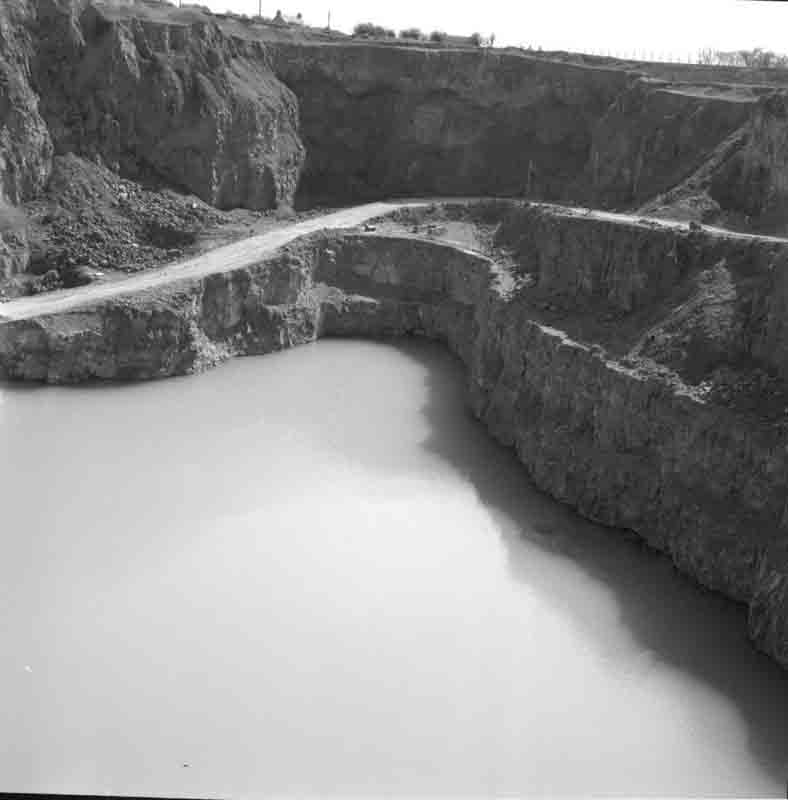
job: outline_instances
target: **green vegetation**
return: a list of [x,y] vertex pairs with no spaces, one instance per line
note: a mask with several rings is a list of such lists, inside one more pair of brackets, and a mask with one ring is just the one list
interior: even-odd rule
[[418,28],[413,27],[413,28],[404,29],[400,31],[399,37],[402,39],[417,40],[423,40],[424,36],[421,30]]
[[440,43],[444,43],[447,39],[447,34],[443,31],[436,30],[431,32],[429,39],[431,42]]

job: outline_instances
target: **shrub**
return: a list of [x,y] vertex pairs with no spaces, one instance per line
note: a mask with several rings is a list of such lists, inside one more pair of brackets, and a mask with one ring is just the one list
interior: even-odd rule
[[416,28],[409,28],[407,29],[401,30],[399,35],[401,39],[420,40],[424,38],[422,33],[420,29]]
[[353,32],[353,36],[360,37],[372,36],[374,31],[375,27],[372,23],[359,23],[354,27]]
[[395,31],[368,22],[366,23],[360,23],[356,25],[353,31],[353,36],[363,38],[395,38]]
[[469,38],[471,44],[477,47],[480,47],[482,43],[482,38],[480,33],[474,31]]
[[430,42],[441,43],[446,42],[447,36],[446,32],[436,30],[431,32],[429,38]]
[[788,56],[781,54],[756,48],[752,50],[726,51],[700,50],[696,59],[699,64],[708,65],[733,66],[762,69],[779,68],[788,68]]

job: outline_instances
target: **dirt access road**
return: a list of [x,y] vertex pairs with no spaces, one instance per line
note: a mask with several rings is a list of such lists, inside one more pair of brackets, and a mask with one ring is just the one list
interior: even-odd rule
[[0,322],[21,319],[70,310],[85,304],[153,288],[180,279],[201,277],[220,272],[229,271],[254,264],[277,249],[297,238],[322,229],[354,227],[368,220],[405,206],[422,205],[422,202],[377,202],[363,205],[324,215],[214,249],[200,256],[118,280],[16,299],[0,303]]
[[[355,227],[371,219],[405,207],[418,207],[440,202],[463,203],[480,201],[486,198],[437,198],[371,203],[350,208],[317,217],[220,247],[194,258],[118,280],[7,301],[0,304],[0,323],[70,310],[91,303],[160,286],[179,279],[196,278],[245,267],[254,264],[277,249],[299,237],[323,229]],[[553,210],[557,215],[589,217],[622,224],[679,229],[688,229],[686,223],[637,215],[616,213],[538,203],[542,207]],[[773,237],[762,237],[703,226],[706,231],[725,237],[766,239],[774,241],[787,241]]]

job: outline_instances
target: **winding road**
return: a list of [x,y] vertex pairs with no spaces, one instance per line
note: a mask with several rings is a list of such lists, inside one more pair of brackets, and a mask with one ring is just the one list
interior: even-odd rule
[[[324,229],[350,228],[403,207],[416,207],[443,202],[465,203],[495,198],[422,198],[409,200],[370,203],[319,216],[219,247],[193,258],[117,280],[0,302],[0,323],[31,318],[42,315],[71,310],[85,304],[156,287],[184,278],[196,278],[245,267],[254,264],[277,249],[299,237]],[[688,223],[657,218],[541,203],[536,204],[562,216],[591,218],[612,222],[664,228],[687,229]],[[733,238],[760,239],[784,242],[788,239],[735,232],[703,225],[706,232]]]
[[421,201],[404,202],[377,202],[354,207],[313,218],[216,248],[197,257],[117,280],[11,300],[0,304],[0,322],[24,319],[52,313],[67,311],[84,304],[152,288],[185,278],[195,278],[245,267],[257,262],[277,249],[299,237],[324,229],[353,227],[401,207],[424,205]]

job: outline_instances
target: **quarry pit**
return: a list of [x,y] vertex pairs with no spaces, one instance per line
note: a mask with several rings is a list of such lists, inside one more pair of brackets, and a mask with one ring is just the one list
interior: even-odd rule
[[746,607],[750,641],[783,668],[788,661],[788,77],[751,71],[605,62],[484,48],[401,47],[309,30],[292,36],[250,19],[146,0],[125,4],[86,0],[9,0],[0,9],[0,375],[5,383],[67,384],[144,381],[200,373],[236,357],[268,354],[330,338],[397,340],[415,337],[438,341],[462,361],[467,405],[492,438],[515,452],[526,481],[594,523],[637,537],[699,585]]

